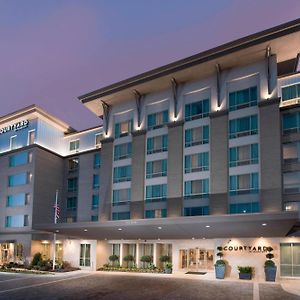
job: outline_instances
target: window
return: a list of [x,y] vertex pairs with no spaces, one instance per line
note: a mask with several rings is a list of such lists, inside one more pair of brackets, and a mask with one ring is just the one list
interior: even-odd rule
[[147,127],[149,129],[147,130],[160,128],[167,124],[169,120],[168,114],[168,110],[163,111],[147,115]]
[[95,137],[95,147],[98,148],[102,145],[101,144],[102,134],[96,134]]
[[10,167],[14,167],[27,164],[28,163],[32,161],[32,152],[23,152],[16,154],[9,157],[9,165]]
[[230,195],[237,195],[253,193],[258,193],[258,186],[259,188],[258,179],[258,173],[253,173],[249,174],[235,175],[229,177],[230,192]]
[[10,175],[8,178],[8,186],[11,187],[15,186],[28,184],[31,180],[31,173],[23,172],[25,173],[19,173],[14,175]]
[[160,135],[162,136],[158,136],[152,137],[147,139],[147,154],[151,154],[156,153],[168,151],[168,136],[166,135]]
[[288,172],[283,174],[283,179],[284,193],[288,194],[299,193],[300,191],[300,171]]
[[133,130],[133,120],[129,120],[124,122],[118,123],[115,124],[115,138],[119,138],[121,137],[128,136]]
[[66,219],[66,223],[72,223],[76,222],[76,216],[68,216]]
[[290,142],[292,143],[287,143],[283,144],[283,157],[284,163],[288,164],[291,163],[296,163],[300,161],[300,142]]
[[185,199],[202,198],[207,198],[209,194],[209,179],[202,179],[198,180],[186,181],[184,184],[184,195]]
[[127,181],[131,181],[131,166],[129,165],[127,166],[115,167],[114,170],[114,174],[113,178],[114,178],[113,182],[115,183]]
[[208,206],[204,206],[202,207],[188,207],[184,208],[184,216],[194,216],[205,215],[209,215],[209,208]]
[[92,210],[98,209],[99,205],[99,194],[94,194],[92,197]]
[[5,223],[5,227],[10,228],[16,228],[25,227],[29,225],[28,216],[29,215],[15,215],[11,216],[6,216]]
[[188,121],[201,118],[208,117],[209,113],[209,99],[205,99],[200,101],[191,103],[185,105],[185,121]]
[[300,84],[298,83],[299,84],[289,85],[291,86],[282,87],[282,101],[285,101],[293,99],[300,98]]
[[19,243],[16,243],[15,246],[15,256],[16,260],[19,260],[20,261],[24,259],[24,248],[23,244]]
[[199,153],[185,156],[185,173],[204,171],[210,170],[209,169],[209,153],[207,152],[202,152],[204,153]]
[[300,276],[300,243],[281,243],[280,246],[280,275],[282,276],[295,277],[299,278]]
[[112,215],[112,220],[125,220],[130,219],[130,213],[129,211],[127,212],[113,212]]
[[201,126],[203,127],[199,127],[187,129],[185,131],[185,147],[189,147],[197,145],[205,144],[209,143],[209,126]]
[[115,206],[124,205],[129,204],[129,203],[131,199],[131,188],[127,189],[113,190],[113,201],[112,205]]
[[112,254],[115,255],[119,257],[120,255],[120,244],[112,244]]
[[114,146],[114,159],[115,161],[123,159],[130,158],[132,153],[132,144],[131,142],[129,143],[119,144]]
[[257,115],[254,115],[246,117],[230,120],[229,123],[229,137],[230,139],[251,135],[258,134],[258,120]]
[[28,132],[28,145],[31,145],[35,143],[35,130],[32,130]]
[[284,206],[284,210],[287,211],[299,211],[300,209],[300,201],[295,201],[297,202],[286,202]]
[[92,223],[93,222],[97,222],[98,220],[98,215],[92,215],[91,218]]
[[283,129],[283,133],[286,134],[300,132],[300,112],[296,112],[294,113],[290,113],[284,114],[282,118],[283,124],[282,123]]
[[91,258],[90,260],[91,254],[91,245],[89,244],[80,244],[80,266],[85,267],[89,267],[91,264]]
[[94,189],[99,188],[100,182],[100,180],[99,175],[95,174],[93,176],[93,187]]
[[77,140],[71,141],[69,146],[69,150],[72,152],[78,152],[79,150],[80,145],[80,141],[79,139]]
[[163,159],[165,160],[148,161],[146,164],[146,178],[152,178],[156,177],[167,176],[167,159]]
[[76,192],[78,187],[78,179],[76,178],[69,178],[68,181],[68,192]]
[[67,200],[67,211],[76,211],[77,209],[77,197],[68,197]]
[[10,207],[23,206],[29,204],[30,194],[22,193],[18,193],[20,194],[9,195],[7,198],[7,205],[5,206]]
[[96,169],[100,168],[101,164],[101,155],[100,153],[96,153],[95,155],[94,153],[94,169]]
[[237,147],[233,147],[229,149],[229,167],[233,167],[252,164],[257,164],[258,162],[258,144],[252,144],[250,145],[246,145]]
[[229,93],[229,110],[232,111],[245,108],[247,107],[256,106],[258,97],[257,94],[257,87],[255,86],[249,88],[232,92]]
[[17,136],[16,135],[11,137],[10,138],[10,150],[16,149],[17,147],[16,140]]
[[160,185],[154,185],[146,186],[146,202],[162,202],[166,201],[167,195],[167,186],[166,184],[162,184]]
[[155,218],[166,218],[167,216],[167,209],[154,209],[152,210],[146,210],[145,213],[145,217],[146,219]]
[[252,213],[256,213],[260,211],[259,204],[259,202],[252,202],[248,203],[238,203],[230,204],[229,213],[232,214]]
[[69,172],[74,172],[78,170],[79,164],[79,159],[77,158],[72,158],[68,160],[68,168]]

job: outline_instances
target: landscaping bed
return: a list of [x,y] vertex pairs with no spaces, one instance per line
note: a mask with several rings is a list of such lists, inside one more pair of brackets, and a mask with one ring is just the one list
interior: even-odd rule
[[129,268],[125,267],[112,266],[104,265],[104,266],[98,269],[97,271],[105,271],[120,272],[124,272],[143,273],[159,273],[163,274],[165,273],[164,270],[157,268],[141,268],[133,267]]

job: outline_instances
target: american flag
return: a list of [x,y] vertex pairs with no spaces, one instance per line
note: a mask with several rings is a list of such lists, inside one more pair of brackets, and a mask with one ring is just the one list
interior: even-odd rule
[[59,204],[55,204],[54,206],[54,210],[55,224],[57,220],[58,218],[59,220],[60,210]]

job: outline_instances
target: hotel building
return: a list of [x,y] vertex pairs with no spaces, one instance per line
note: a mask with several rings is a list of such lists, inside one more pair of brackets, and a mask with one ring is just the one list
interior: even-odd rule
[[[300,277],[300,75],[298,68],[300,45],[300,20],[296,20],[243,38],[97,90],[79,97],[82,104],[103,120],[103,125],[78,132],[67,124],[34,105],[0,118],[0,262],[15,261],[29,261],[34,253],[40,251],[45,258],[50,258],[54,250],[51,244],[55,232],[58,237],[55,249],[57,257],[83,269],[94,270],[108,262],[109,255],[117,254],[121,265],[125,256],[131,253],[135,258],[137,266],[141,266],[140,258],[144,255],[152,255],[154,265],[160,266],[159,256],[171,255],[174,272],[213,270],[218,245],[224,247],[224,258],[232,268],[229,276],[237,277],[237,265],[249,265],[255,267],[255,276],[262,277],[265,258],[264,246],[273,246],[279,277]],[[58,224],[54,224],[54,206],[56,189],[61,210]]]

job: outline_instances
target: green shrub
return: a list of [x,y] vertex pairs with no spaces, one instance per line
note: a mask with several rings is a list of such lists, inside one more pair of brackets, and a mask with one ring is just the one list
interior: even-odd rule
[[145,255],[141,257],[140,261],[146,263],[151,263],[153,259],[153,257],[149,255]]
[[35,253],[37,254],[34,254],[31,264],[31,266],[38,266],[40,262],[41,263],[43,261],[42,256],[43,255],[39,252]]
[[220,259],[215,262],[215,266],[225,266],[226,264],[225,260]]
[[271,247],[267,247],[268,254],[267,252],[266,256],[267,260],[265,262],[264,266],[267,267],[275,267],[275,265],[274,261],[271,260],[274,258],[274,254],[270,252],[274,251],[273,250],[273,248]]
[[168,262],[165,264],[165,268],[168,269],[172,269],[173,266],[171,262]]
[[252,274],[253,272],[253,267],[249,266],[238,266],[238,271],[241,273],[248,273]]
[[269,260],[265,261],[265,262],[264,266],[267,267],[275,267],[275,265],[274,261],[270,260]]
[[167,255],[164,255],[160,256],[159,260],[160,258],[160,262],[165,263],[171,262],[171,257]]

